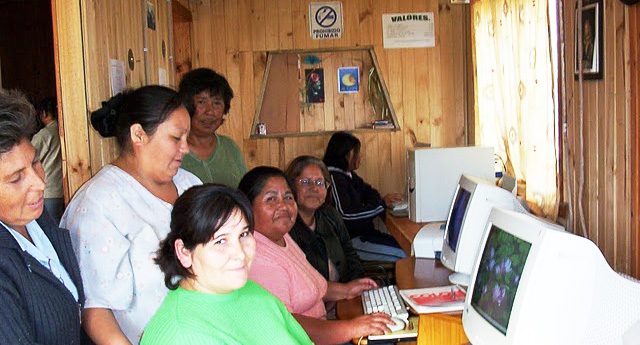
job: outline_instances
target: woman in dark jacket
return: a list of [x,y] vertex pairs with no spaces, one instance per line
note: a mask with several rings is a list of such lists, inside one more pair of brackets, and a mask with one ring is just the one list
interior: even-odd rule
[[378,191],[356,174],[355,170],[359,167],[361,158],[360,153],[361,144],[358,138],[348,132],[335,132],[328,142],[323,160],[331,174],[331,187],[335,206],[344,221],[351,237],[353,246],[362,260],[368,260],[395,261],[406,256],[405,254],[391,235],[379,231],[374,227],[373,219],[378,216],[384,215],[385,209],[394,202],[402,199],[401,195],[393,193],[382,196]]
[[57,226],[44,210],[44,171],[30,140],[35,128],[35,111],[25,97],[14,91],[10,92],[0,89],[0,302],[3,318],[0,327],[0,344],[29,344],[68,345],[81,343],[80,313],[84,299],[82,282],[68,231]]
[[329,172],[324,163],[318,158],[304,155],[296,158],[291,162],[285,172],[291,183],[298,207],[298,215],[294,227],[290,230],[289,234],[300,247],[313,267],[317,270],[329,281],[337,281],[345,283],[357,278],[363,277],[364,270],[356,251],[352,246],[349,234],[340,216],[334,207],[325,203],[329,186],[330,177]]

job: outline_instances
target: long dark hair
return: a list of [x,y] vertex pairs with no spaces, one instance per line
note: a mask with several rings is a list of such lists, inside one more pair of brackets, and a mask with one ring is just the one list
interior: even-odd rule
[[176,200],[171,214],[170,231],[166,238],[161,242],[155,261],[163,272],[165,276],[165,284],[169,289],[174,290],[178,287],[180,278],[194,278],[194,274],[188,269],[181,265],[175,253],[175,240],[181,239],[186,249],[192,251],[200,244],[208,243],[219,229],[226,223],[236,210],[240,211],[248,225],[249,231],[254,232],[254,219],[251,205],[245,196],[236,190],[221,184],[214,184],[210,183],[192,187],[186,191]]
[[147,135],[152,136],[159,125],[166,121],[170,114],[185,104],[176,91],[167,87],[156,85],[147,85],[134,90],[129,90],[115,96],[103,103],[103,107],[91,114],[91,122],[94,128],[104,137],[115,136],[121,149],[129,150],[131,145],[130,128],[133,124],[140,124]]
[[348,169],[348,164],[347,157],[350,151],[354,150],[356,154],[360,152],[361,144],[360,140],[350,133],[342,131],[341,132],[337,132],[332,135],[327,145],[323,160],[328,167],[335,167],[345,171]]

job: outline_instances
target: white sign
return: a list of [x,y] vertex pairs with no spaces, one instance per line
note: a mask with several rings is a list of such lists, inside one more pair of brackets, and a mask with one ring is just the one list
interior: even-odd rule
[[111,91],[113,96],[125,90],[126,86],[125,66],[124,61],[119,60],[115,59],[109,59],[110,67],[110,71]]
[[433,12],[423,12],[417,13],[383,14],[382,20],[383,32],[383,42],[384,48],[400,48],[423,47],[435,47],[435,29]]
[[343,30],[342,11],[342,2],[313,2],[309,4],[309,12],[310,32],[312,39],[330,39],[341,38]]

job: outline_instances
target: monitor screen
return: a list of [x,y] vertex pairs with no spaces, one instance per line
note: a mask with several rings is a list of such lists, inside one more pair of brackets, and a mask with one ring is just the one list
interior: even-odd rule
[[452,209],[451,210],[446,229],[447,235],[447,244],[451,250],[456,251],[458,240],[463,223],[463,221],[471,195],[472,193],[461,187],[459,185],[458,188]]
[[471,305],[491,324],[502,333],[506,335],[515,298],[526,261],[532,244],[492,225],[485,246],[478,269],[472,296]]

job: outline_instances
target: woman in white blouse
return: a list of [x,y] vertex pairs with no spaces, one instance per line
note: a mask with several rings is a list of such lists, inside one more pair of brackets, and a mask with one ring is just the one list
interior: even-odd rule
[[92,125],[103,137],[115,136],[121,150],[120,154],[112,163],[105,166],[90,180],[80,188],[65,211],[61,224],[70,230],[85,288],[86,299],[83,326],[93,341],[99,344],[137,344],[147,323],[160,305],[167,293],[162,273],[152,260],[160,242],[169,233],[170,215],[173,204],[180,194],[193,185],[200,184],[200,180],[190,173],[179,168],[183,157],[188,151],[187,136],[190,129],[190,116],[173,89],[159,86],[147,86],[114,97],[92,115]]

